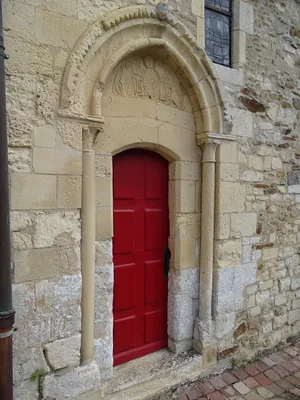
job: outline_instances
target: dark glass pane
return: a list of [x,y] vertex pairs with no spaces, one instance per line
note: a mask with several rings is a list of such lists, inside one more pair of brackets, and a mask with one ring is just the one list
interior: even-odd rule
[[230,17],[211,10],[206,8],[205,13],[205,39],[206,51],[209,57],[215,62],[223,65],[230,66],[230,55],[231,49],[230,43],[231,39],[230,26]]
[[216,10],[227,11],[225,12],[230,12],[231,8],[230,6],[231,4],[231,0],[205,0],[205,4],[206,6],[215,8]]

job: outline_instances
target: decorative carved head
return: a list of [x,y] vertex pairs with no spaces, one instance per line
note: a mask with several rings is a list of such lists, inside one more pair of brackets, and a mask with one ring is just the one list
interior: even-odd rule
[[156,8],[157,12],[157,15],[160,20],[166,20],[168,12],[169,12],[169,8],[167,3],[161,2],[159,3],[158,3]]
[[155,60],[150,56],[145,56],[144,59],[144,63],[147,69],[148,68],[153,68],[154,66]]

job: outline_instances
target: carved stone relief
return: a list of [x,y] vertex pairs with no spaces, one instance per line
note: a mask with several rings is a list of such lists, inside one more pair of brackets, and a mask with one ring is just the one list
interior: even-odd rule
[[129,97],[140,97],[149,98],[178,108],[182,110],[185,110],[184,97],[184,88],[174,73],[161,61],[150,56],[140,57],[136,56],[125,60],[118,66],[113,77],[112,90],[115,95]]

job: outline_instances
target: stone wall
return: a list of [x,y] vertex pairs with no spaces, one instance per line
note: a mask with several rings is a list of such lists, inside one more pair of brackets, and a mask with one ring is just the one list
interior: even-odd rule
[[[254,27],[246,35],[246,63],[242,71],[233,71],[217,66],[226,92],[226,104],[231,132],[237,139],[237,143],[231,145],[227,152],[228,164],[219,166],[219,213],[216,230],[216,267],[215,298],[216,328],[220,358],[232,355],[239,362],[252,358],[258,351],[273,347],[300,332],[299,271],[299,177],[300,87],[300,34],[299,27],[300,6],[297,0],[284,1],[247,1],[249,10],[253,12]],[[248,22],[252,19],[249,13]]]
[[[82,160],[81,129],[74,123],[57,117],[62,74],[71,51],[80,36],[94,21],[111,10],[142,2],[135,0],[104,1],[84,0],[3,0],[5,42],[9,59],[6,64],[9,158],[11,177],[11,217],[14,283],[13,288],[17,331],[14,336],[14,360],[15,398],[24,400],[38,398],[37,386],[29,378],[39,368],[45,371],[44,398],[74,396],[99,386],[99,363],[102,380],[109,378],[112,372],[112,332],[111,309],[113,293],[111,223],[107,213],[111,200],[102,198],[104,181],[111,181],[111,157],[99,154],[96,159],[96,175],[102,186],[98,188],[97,228],[96,263],[96,288],[95,363],[79,368],[81,317],[81,278],[80,263],[81,221],[80,217]],[[259,351],[273,346],[300,332],[300,271],[299,267],[300,223],[300,151],[298,138],[300,127],[300,52],[299,0],[239,0],[244,13],[234,15],[245,30],[239,37],[246,38],[246,64],[239,71],[215,66],[224,87],[227,132],[237,141],[223,142],[218,151],[217,176],[217,205],[215,239],[214,309],[215,335],[220,359],[232,355],[239,363],[255,355]],[[196,315],[198,311],[198,272],[192,264],[189,272],[171,271],[170,282],[178,278],[180,293],[170,293],[171,298],[178,303],[182,302],[183,293],[191,294],[187,314]],[[203,14],[195,0],[169,0],[170,9],[199,39]],[[177,229],[173,225],[174,236],[180,235],[199,240],[199,233],[192,223],[178,214]],[[173,322],[191,333],[192,329],[181,317]]]

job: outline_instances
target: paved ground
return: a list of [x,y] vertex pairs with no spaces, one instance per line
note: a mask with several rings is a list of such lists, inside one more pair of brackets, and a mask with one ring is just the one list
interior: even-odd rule
[[273,353],[257,362],[249,365],[243,368],[237,368],[212,378],[202,381],[196,382],[185,388],[178,395],[174,393],[166,397],[160,398],[163,400],[173,399],[186,400],[265,400],[273,399],[280,400],[300,400],[300,343],[294,345]]

